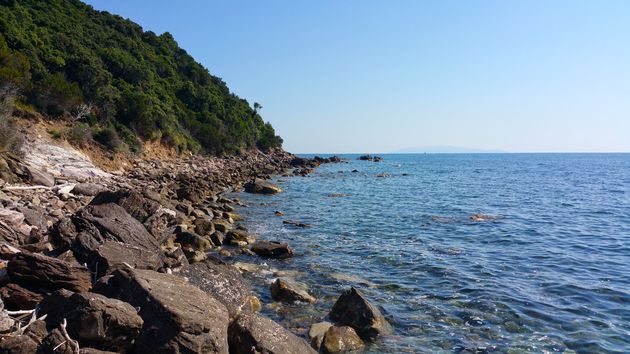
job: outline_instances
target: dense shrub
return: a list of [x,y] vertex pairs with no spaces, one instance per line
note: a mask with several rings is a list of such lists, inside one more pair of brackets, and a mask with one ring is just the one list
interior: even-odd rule
[[[138,143],[131,137],[130,132],[148,140],[161,140],[181,150],[200,150],[211,153],[233,152],[257,147],[266,149],[282,145],[282,141],[257,112],[262,106],[250,107],[248,102],[233,94],[221,79],[212,75],[181,48],[169,33],[158,35],[152,32],[144,32],[140,26],[121,17],[98,11],[77,0],[24,0],[16,1],[0,0],[0,79],[10,80],[22,88],[25,100],[42,112],[50,115],[72,117],[71,111],[82,102],[93,107],[88,121],[91,126],[115,126],[114,134],[133,150]],[[106,132],[102,137],[115,139],[113,132]]]
[[102,127],[104,128],[97,129],[93,136],[94,140],[95,140],[113,151],[118,152],[123,152],[127,150],[127,146],[119,136],[115,129],[111,127]]
[[93,141],[92,134],[92,128],[84,123],[75,123],[72,127],[68,128],[66,132],[66,138],[71,144],[76,146],[83,147],[87,146]]

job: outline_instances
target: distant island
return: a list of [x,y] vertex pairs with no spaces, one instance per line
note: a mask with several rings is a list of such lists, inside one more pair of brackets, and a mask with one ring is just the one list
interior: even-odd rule
[[426,146],[424,147],[410,148],[406,148],[391,152],[394,153],[507,153],[507,151],[497,150],[490,150],[470,148],[453,146]]

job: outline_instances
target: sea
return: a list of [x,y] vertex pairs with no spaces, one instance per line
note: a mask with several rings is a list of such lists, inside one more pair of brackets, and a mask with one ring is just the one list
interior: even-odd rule
[[[365,353],[630,353],[630,154],[385,154],[382,162],[358,161],[358,155],[339,155],[345,162],[322,165],[307,177],[277,177],[273,181],[285,191],[276,195],[235,194],[246,206],[238,209],[248,230],[263,239],[286,242],[295,250],[295,257],[281,261],[241,255],[234,261],[254,263],[259,271],[245,273],[264,304],[261,312],[306,338],[310,324],[324,320],[341,292],[354,286],[379,308],[394,328],[393,334],[382,337],[367,347]],[[318,300],[313,304],[282,304],[272,301],[268,287],[277,276],[288,276],[305,285]],[[300,228],[282,223],[287,219],[311,225]]]

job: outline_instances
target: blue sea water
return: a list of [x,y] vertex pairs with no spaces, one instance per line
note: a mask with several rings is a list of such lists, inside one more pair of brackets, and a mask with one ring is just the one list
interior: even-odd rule
[[[249,230],[264,239],[286,241],[296,250],[296,257],[286,260],[262,260],[241,255],[239,261],[260,263],[265,271],[248,274],[265,305],[262,312],[301,334],[326,315],[343,289],[353,286],[361,290],[373,303],[379,306],[392,324],[395,332],[369,347],[367,353],[481,352],[538,353],[546,352],[609,353],[630,352],[630,154],[414,154],[410,155],[383,155],[384,162],[357,161],[355,155],[346,155],[347,163],[321,165],[310,177],[282,177],[274,181],[286,191],[273,197],[241,193],[237,196],[250,207],[239,209]],[[279,269],[306,284],[318,300],[315,304],[279,305],[271,300],[268,287]],[[314,225],[310,228],[298,228],[281,223],[285,218]],[[470,219],[476,213],[486,215],[481,221]],[[274,216],[276,209],[286,216]]]

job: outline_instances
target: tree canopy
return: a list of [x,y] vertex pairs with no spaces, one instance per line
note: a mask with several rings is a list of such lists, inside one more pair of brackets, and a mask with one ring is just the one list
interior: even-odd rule
[[133,139],[137,136],[145,140],[160,140],[181,150],[201,151],[214,154],[230,153],[253,148],[267,149],[281,146],[282,141],[269,123],[265,123],[259,113],[259,103],[253,109],[247,101],[232,93],[221,79],[213,75],[181,48],[169,32],[158,35],[150,31],[144,31],[138,24],[107,12],[98,11],[77,0],[0,0],[0,80],[17,86],[22,94],[22,101],[44,114],[55,117],[69,115],[78,107],[88,105],[91,109],[88,119],[89,123],[112,130],[123,139]]

